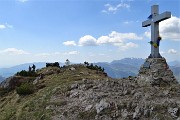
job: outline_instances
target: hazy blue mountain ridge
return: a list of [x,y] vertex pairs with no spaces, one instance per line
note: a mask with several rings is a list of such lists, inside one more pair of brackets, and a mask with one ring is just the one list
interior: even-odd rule
[[136,76],[138,72],[140,67],[144,62],[145,60],[141,58],[126,58],[119,60],[115,60],[110,63],[104,62],[94,63],[97,65],[104,67],[105,71],[110,77],[115,78],[121,78],[131,76]]
[[29,68],[27,67],[31,66],[31,68],[33,64],[37,67],[35,68],[38,69],[46,66],[44,65],[47,63],[43,62],[38,62],[34,63],[28,63],[18,65],[13,67],[7,68],[0,68],[0,75],[7,78],[8,77],[13,75],[17,72],[23,70],[28,70]]
[[[144,63],[145,59],[139,58],[126,58],[119,60],[115,60],[109,63],[107,62],[103,62],[93,63],[104,68],[106,73],[111,77],[114,78],[121,78],[131,76],[135,76],[137,75],[141,65]],[[23,70],[28,70],[28,68],[29,64],[31,66],[34,64],[35,64],[37,69],[44,67],[45,67],[46,63],[47,62],[40,62],[36,63],[29,63],[19,65],[9,68],[0,68],[0,76],[4,77],[8,77],[13,75],[17,72]],[[176,78],[180,81],[180,62],[178,61],[173,61],[168,63]],[[61,66],[65,64],[61,63],[60,63]],[[3,80],[1,79],[0,79],[1,82]]]
[[126,58],[119,60],[115,60],[111,62],[111,64],[118,63],[126,64],[134,66],[139,67],[144,63],[145,59],[139,58]]
[[0,81],[6,80],[5,79],[5,78],[1,76],[0,77]]
[[180,67],[180,61],[173,61],[171,62],[168,63],[169,66]]

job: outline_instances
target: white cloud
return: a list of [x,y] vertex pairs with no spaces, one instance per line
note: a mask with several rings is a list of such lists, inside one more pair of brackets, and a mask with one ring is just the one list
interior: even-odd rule
[[[142,40],[143,38],[143,37],[136,35],[138,34],[132,33],[121,33],[114,31],[113,31],[108,35],[100,36],[100,37],[96,39],[96,38],[90,35],[86,35],[80,38],[78,43],[78,46],[95,46],[105,44],[111,44],[117,46],[122,46],[126,44],[126,40]],[[76,45],[75,41],[67,41],[62,43],[65,45],[68,46],[76,46],[77,44]]]
[[69,51],[71,52],[66,52],[62,54],[64,55],[76,55],[80,53],[77,51]]
[[137,48],[139,46],[137,44],[130,42],[128,43],[126,43],[126,44],[122,46],[123,50],[129,49],[132,48]]
[[67,41],[62,43],[66,46],[76,46],[76,45],[75,41]]
[[67,53],[70,55],[75,55],[80,53],[77,51],[71,51]]
[[132,42],[128,42],[128,43],[123,44],[125,43],[115,43],[114,45],[119,47],[121,50],[125,50],[133,48],[137,48],[138,46],[138,45]]
[[0,29],[5,29],[7,27],[5,25],[1,24],[0,25]]
[[160,35],[165,39],[176,40],[180,41],[180,18],[173,16],[169,19],[165,20],[161,22],[160,23]]
[[6,24],[0,24],[0,30],[3,29],[9,28],[13,28],[13,26],[8,24],[9,23],[4,23]]
[[100,44],[105,44],[109,43],[110,39],[110,37],[108,36],[102,36],[98,38],[97,43]]
[[143,38],[139,36],[138,36],[134,33],[119,33],[115,31],[113,31],[107,36],[102,36],[98,38],[97,43],[98,44],[103,44],[112,43],[116,43],[117,46],[117,43],[122,43],[126,40],[142,40]]
[[169,49],[168,52],[170,54],[176,54],[177,52],[177,51],[173,49]]
[[125,21],[122,23],[126,24],[130,24],[132,22],[130,21]]
[[122,2],[118,4],[113,6],[114,5],[108,4],[103,5],[105,6],[105,9],[101,11],[104,13],[111,13],[115,14],[118,10],[125,8],[127,9],[130,8],[130,5],[126,3]]
[[123,51],[124,50],[131,48],[135,48],[139,46],[138,45],[134,43],[130,42],[127,43],[127,40],[140,40],[144,39],[142,37],[137,35],[134,33],[121,33],[114,31],[112,31],[109,35],[103,36],[102,36],[98,38],[97,39],[90,35],[86,35],[86,36],[80,38],[79,42],[79,46],[92,46],[105,44],[109,44],[120,47]]
[[8,49],[1,50],[0,53],[1,54],[14,55],[18,55],[29,54],[31,53],[26,52],[26,51],[14,48],[6,48]]
[[150,29],[144,33],[144,36],[150,39],[151,38],[151,34]]
[[[161,39],[166,39],[171,40],[180,41],[180,18],[173,16],[172,17],[168,19],[161,22],[160,22],[159,26],[160,36],[163,38]],[[149,38],[150,38],[151,34],[150,30],[149,30],[145,32],[144,35]]]
[[108,11],[104,10],[100,11],[103,13],[108,13]]
[[122,22],[127,25],[130,24],[138,23],[139,21],[138,20],[134,21],[133,21],[125,20],[127,21]]
[[79,41],[79,46],[93,46],[97,45],[97,40],[93,37],[90,35],[86,35],[82,37],[81,37]]
[[114,31],[108,36],[113,37],[117,37],[123,40],[142,40],[143,38],[139,36],[138,36],[134,33],[119,33],[115,31]]
[[9,28],[13,28],[13,26],[7,23],[5,23],[6,27]]

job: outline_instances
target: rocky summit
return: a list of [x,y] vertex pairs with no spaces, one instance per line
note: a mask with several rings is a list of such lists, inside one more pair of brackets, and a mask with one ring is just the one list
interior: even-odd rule
[[[29,81],[34,85],[34,89],[33,93],[26,95],[17,94],[18,91],[15,89],[8,92],[0,95],[0,120],[15,120],[13,119],[22,120],[134,120],[180,120],[180,84],[177,83],[165,85],[140,84],[138,77],[131,77],[120,79],[113,79],[107,76],[104,72],[97,69],[91,69],[84,65],[70,65],[62,68],[56,67],[48,67],[37,70],[37,77],[31,78],[28,77]],[[144,74],[148,74],[146,70]],[[144,78],[140,77],[141,81]],[[155,62],[153,61],[150,66]]]

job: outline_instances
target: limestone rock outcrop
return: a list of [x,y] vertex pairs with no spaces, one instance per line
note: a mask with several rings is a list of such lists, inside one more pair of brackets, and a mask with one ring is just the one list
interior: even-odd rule
[[[122,79],[114,80],[116,79],[96,80],[90,80],[84,79],[76,82],[70,85],[68,89],[65,93],[61,93],[57,88],[54,88],[57,94],[51,97],[50,102],[51,104],[47,104],[47,108],[54,111],[54,116],[51,118],[54,120],[62,119],[63,120],[75,119],[76,120],[134,120],[154,120],[158,119],[163,120],[167,118],[167,120],[176,120],[180,115],[180,93],[179,84],[169,87],[145,86],[140,87],[134,78],[131,80],[126,79]],[[60,100],[61,105],[58,106],[53,104],[54,103]],[[62,114],[56,114],[60,112]]]
[[142,85],[146,84],[147,85],[152,85],[152,86],[156,85],[161,86],[168,85],[177,84],[177,81],[167,63],[165,58],[147,58],[145,62],[141,67],[139,71],[138,77],[137,78],[137,82]]

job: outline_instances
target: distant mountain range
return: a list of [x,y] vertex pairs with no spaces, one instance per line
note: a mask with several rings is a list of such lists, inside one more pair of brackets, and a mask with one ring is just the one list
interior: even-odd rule
[[110,63],[104,62],[94,63],[97,65],[104,67],[106,74],[107,72],[109,76],[115,78],[121,78],[131,76],[136,76],[140,67],[144,62],[144,59],[138,58],[126,58],[119,60],[115,60]]
[[[111,77],[114,78],[121,78],[131,76],[136,76],[138,73],[140,66],[144,63],[145,59],[139,58],[126,58],[119,60],[115,60],[109,63],[107,62],[103,62],[93,63],[104,68],[106,73]],[[44,67],[45,67],[46,63],[44,62],[40,62],[36,63],[29,63],[19,65],[9,68],[0,68],[0,81],[4,80],[3,79],[13,75],[17,72],[23,70],[28,70],[28,66],[30,65],[31,66],[34,64],[35,64],[37,69]],[[180,62],[178,61],[173,61],[168,63],[176,78],[180,81]],[[60,63],[60,65],[65,65],[61,63]]]
[[6,80],[5,79],[5,78],[1,76],[0,77],[0,81]]
[[[106,71],[108,75],[113,78],[121,78],[131,76],[135,76],[137,75],[140,68],[143,63],[144,63],[145,59],[139,58],[126,58],[119,60],[115,60],[110,63],[104,62],[100,62],[95,64],[98,65],[99,65],[105,68],[105,73]],[[172,61],[174,62],[169,62],[168,65],[169,65],[171,70],[173,71],[174,75],[180,83],[180,62],[178,61]]]
[[6,78],[13,75],[17,72],[23,70],[28,70],[29,66],[32,66],[33,64],[37,67],[35,68],[38,69],[44,67],[45,67],[46,63],[44,62],[39,62],[35,63],[28,63],[22,64],[8,68],[0,68],[0,76],[2,76]]

